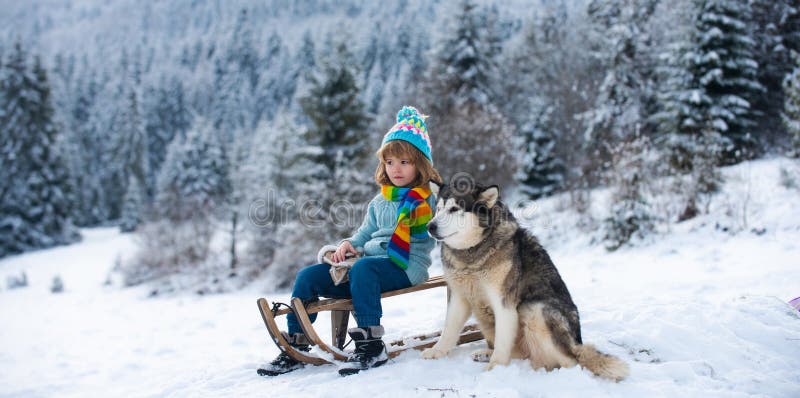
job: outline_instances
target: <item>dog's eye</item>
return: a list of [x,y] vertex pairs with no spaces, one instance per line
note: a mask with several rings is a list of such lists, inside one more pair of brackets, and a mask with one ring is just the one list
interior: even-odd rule
[[448,213],[454,213],[459,211],[460,210],[456,207],[451,207],[453,208],[448,209]]

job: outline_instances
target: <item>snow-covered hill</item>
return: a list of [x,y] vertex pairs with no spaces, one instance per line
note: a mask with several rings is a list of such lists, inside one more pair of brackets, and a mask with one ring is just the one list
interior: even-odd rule
[[[576,368],[547,372],[531,370],[522,360],[486,373],[468,357],[482,342],[460,347],[448,358],[436,361],[421,360],[418,352],[405,353],[386,366],[347,378],[339,377],[333,366],[311,367],[276,378],[258,378],[255,369],[278,353],[267,336],[254,302],[259,295],[287,301],[289,292],[267,293],[258,285],[237,293],[212,296],[182,295],[147,299],[147,288],[119,289],[111,271],[118,256],[132,252],[132,238],[110,229],[85,230],[83,243],[0,260],[0,278],[27,273],[29,287],[0,291],[0,397],[174,396],[185,397],[275,396],[280,397],[409,397],[657,396],[674,397],[800,396],[800,314],[786,303],[800,294],[800,209],[797,205],[798,191],[780,185],[779,169],[790,161],[777,159],[747,163],[724,170],[727,186],[712,200],[710,214],[675,226],[649,243],[611,253],[588,242],[592,237],[570,228],[569,214],[557,212],[559,197],[537,204],[547,221],[532,224],[535,233],[541,235],[581,311],[584,340],[625,359],[631,366],[631,377],[617,385],[591,376],[589,372]],[[384,300],[384,324],[391,339],[441,328],[445,311],[444,289]],[[65,282],[65,293],[50,294],[51,279],[59,274]],[[330,334],[324,318],[318,325],[322,336]],[[432,273],[442,272],[437,259]]]

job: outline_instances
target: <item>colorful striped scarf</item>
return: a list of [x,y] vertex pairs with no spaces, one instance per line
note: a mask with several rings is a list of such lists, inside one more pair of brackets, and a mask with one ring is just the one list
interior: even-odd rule
[[384,198],[389,201],[401,201],[398,211],[397,225],[388,244],[387,253],[392,261],[403,270],[408,269],[411,237],[422,239],[427,237],[427,224],[432,217],[432,210],[426,200],[431,194],[429,187],[404,188],[388,185],[383,185],[381,191]]

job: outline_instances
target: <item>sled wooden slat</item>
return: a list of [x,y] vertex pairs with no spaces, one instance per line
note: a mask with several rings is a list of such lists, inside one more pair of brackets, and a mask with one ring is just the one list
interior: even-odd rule
[[[335,359],[342,361],[347,360],[348,354],[341,351],[342,346],[337,350],[325,343],[319,336],[313,327],[301,300],[295,297],[291,300],[291,305],[305,334],[311,342],[322,350],[333,355]],[[333,335],[334,339],[339,336]],[[344,326],[346,330],[346,324]],[[332,311],[332,316],[334,315]]]
[[280,334],[278,326],[272,314],[269,302],[263,298],[258,298],[257,304],[263,320],[272,340],[273,340],[280,350],[286,352],[289,356],[298,361],[315,365],[320,365],[330,363],[329,361],[318,357],[308,355],[301,351],[294,349],[285,339],[282,334]]
[[[312,314],[325,311],[342,310],[349,311],[353,311],[352,299],[325,299],[310,304],[305,307],[307,313]],[[435,276],[418,285],[407,288],[386,292],[381,295],[381,298],[385,298],[413,292],[430,289],[437,287],[446,286],[446,282],[442,276]],[[288,314],[291,310],[287,308],[283,308],[276,312],[276,316]]]
[[[408,349],[412,349],[421,350],[432,347],[438,340],[441,335],[441,330],[430,334],[414,336],[408,339],[393,341],[387,344],[389,357],[394,357]],[[459,345],[480,340],[484,338],[477,325],[472,324],[465,326],[461,333],[457,344]],[[423,344],[413,344],[414,340],[420,341],[431,340]]]

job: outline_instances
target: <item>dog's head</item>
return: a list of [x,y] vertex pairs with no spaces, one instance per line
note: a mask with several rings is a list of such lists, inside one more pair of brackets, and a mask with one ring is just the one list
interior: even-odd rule
[[448,185],[440,185],[436,183],[431,183],[432,192],[437,196],[435,217],[428,224],[428,231],[433,238],[454,249],[463,250],[474,246],[481,242],[485,235],[486,231],[493,227],[493,220],[497,217],[493,217],[497,206],[502,206],[499,202],[499,188],[495,185],[486,187],[472,183],[467,187],[459,187],[452,183]]

